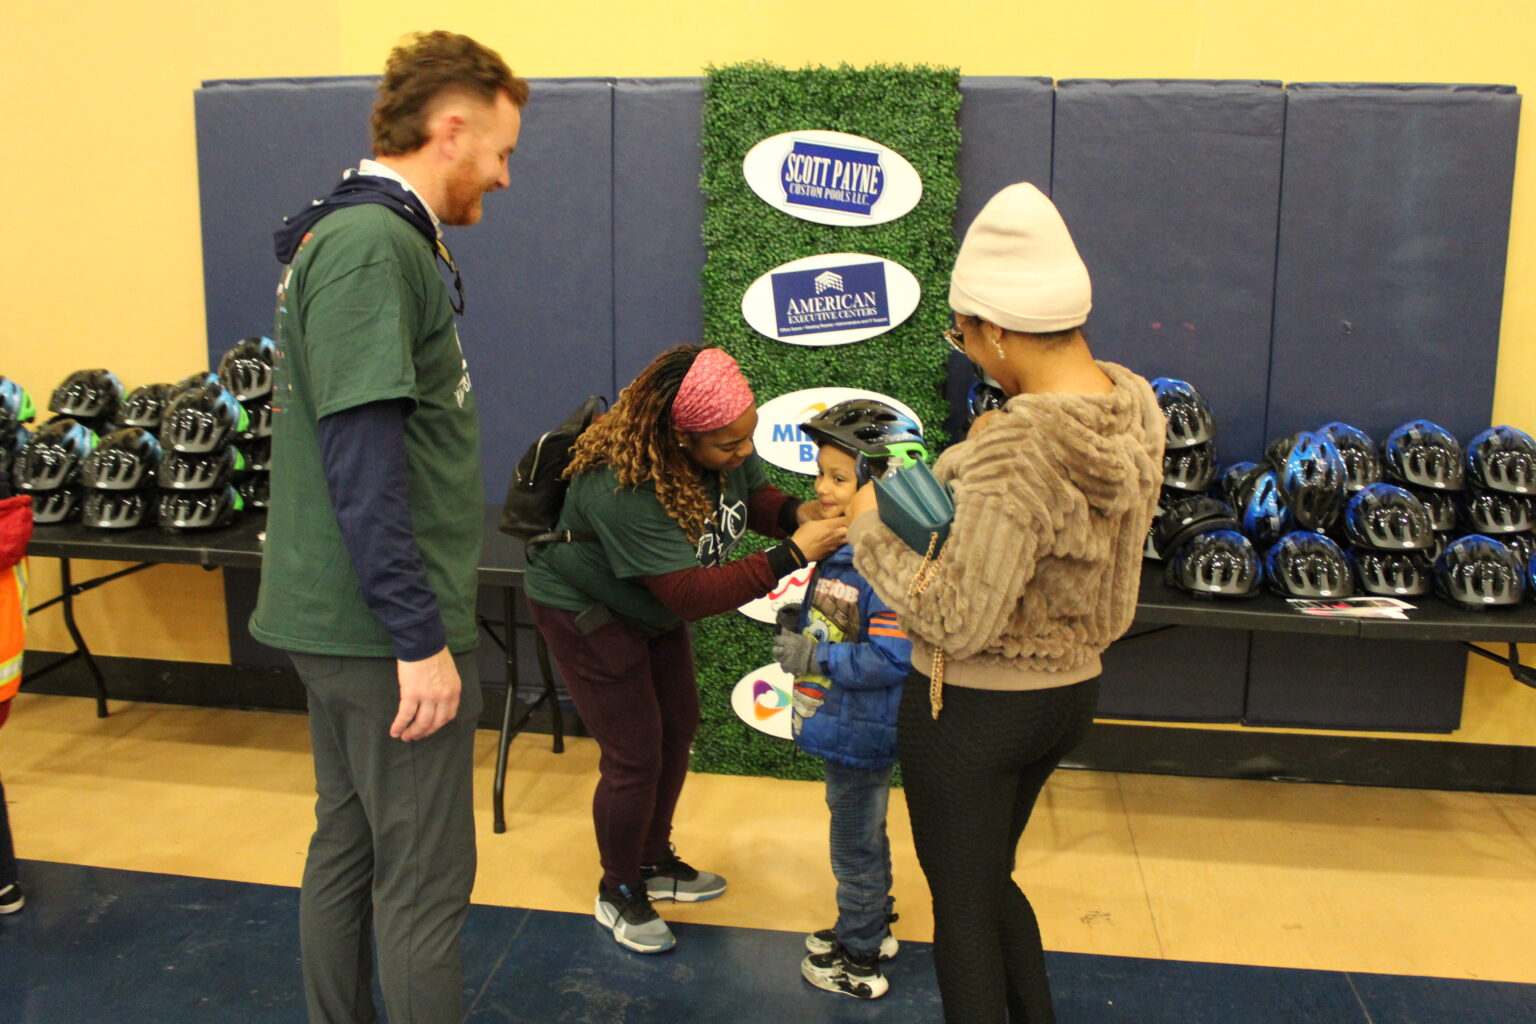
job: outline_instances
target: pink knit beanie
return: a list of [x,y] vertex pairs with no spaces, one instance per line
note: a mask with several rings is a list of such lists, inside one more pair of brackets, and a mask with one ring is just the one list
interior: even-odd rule
[[989,200],[968,229],[952,270],[949,303],[954,312],[984,319],[1007,329],[1031,333],[1049,333],[1079,326],[1086,321],[1091,305],[1091,286],[1088,272],[1055,205],[1032,184],[1019,182],[1000,191]]
[[753,392],[735,360],[722,349],[710,347],[699,352],[683,380],[672,407],[672,422],[677,429],[692,433],[712,431],[732,423],[756,403]]

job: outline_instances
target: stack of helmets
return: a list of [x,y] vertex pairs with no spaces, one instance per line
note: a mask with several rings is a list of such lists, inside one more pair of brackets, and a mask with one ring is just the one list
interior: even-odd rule
[[99,439],[97,433],[89,427],[69,417],[56,417],[38,429],[16,453],[11,464],[12,485],[17,492],[31,494],[34,522],[41,524],[63,523],[78,517],[80,502],[79,480],[83,463],[95,448]]
[[[1164,479],[1154,520],[1183,499],[1206,492],[1216,478],[1216,457],[1214,443],[1216,424],[1208,403],[1192,384],[1175,378],[1158,377],[1150,384],[1165,418]],[[1154,539],[1154,528],[1149,528],[1145,549],[1146,557],[1163,558]]]
[[1351,496],[1344,515],[1344,529],[1351,545],[1349,557],[1359,589],[1366,594],[1404,598],[1426,595],[1432,592],[1434,581],[1433,550],[1437,543],[1429,511],[1422,501],[1407,489],[1386,483],[1371,483]]
[[123,388],[116,375],[105,369],[74,370],[53,392],[49,404],[49,410],[59,418],[69,418],[94,432],[99,436],[111,430],[123,396]]
[[24,424],[35,419],[35,410],[31,396],[21,384],[0,375],[0,474],[9,474],[15,455],[31,439],[31,434]]
[[[226,351],[219,362],[218,377],[246,411],[247,426],[237,434],[234,444],[242,456],[244,473],[237,487],[246,508],[265,509],[268,503],[271,442],[273,372],[276,349],[271,339],[261,336],[252,336],[243,339]],[[972,419],[985,409],[977,411],[973,387]],[[1000,401],[986,408],[1001,407]]]
[[1428,511],[1437,537],[1431,555],[1436,558],[1459,527],[1459,495],[1465,490],[1465,465],[1461,444],[1448,430],[1428,420],[1420,419],[1405,423],[1390,432],[1382,443],[1381,458],[1384,480],[1402,486],[1421,500]]
[[1532,531],[1536,528],[1536,440],[1522,430],[1501,424],[1482,431],[1467,444],[1465,456],[1467,489],[1460,495],[1460,515],[1466,531],[1491,537],[1512,548],[1525,564],[1529,563],[1536,546]]
[[233,443],[239,435],[249,430],[249,415],[236,397],[212,374],[196,374],[172,387],[159,438],[164,450],[157,473],[158,492],[155,520],[162,529],[176,532],[212,528],[229,524],[244,504],[236,489],[237,475],[244,467],[244,456]]
[[1235,598],[1250,597],[1258,594],[1261,576],[1258,554],[1251,542],[1239,532],[1236,516],[1228,505],[1212,497],[1192,494],[1173,502],[1154,520],[1150,543],[1157,556],[1165,560],[1165,582],[1200,598],[1230,597]]

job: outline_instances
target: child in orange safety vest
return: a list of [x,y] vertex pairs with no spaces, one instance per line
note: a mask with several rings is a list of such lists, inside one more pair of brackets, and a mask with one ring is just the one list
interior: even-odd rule
[[[33,522],[30,495],[11,496],[8,476],[0,473],[0,725],[4,725],[21,679],[26,627],[28,573],[25,552],[32,534]],[[24,897],[19,881],[3,787],[0,782],[0,914],[13,913],[24,906]]]

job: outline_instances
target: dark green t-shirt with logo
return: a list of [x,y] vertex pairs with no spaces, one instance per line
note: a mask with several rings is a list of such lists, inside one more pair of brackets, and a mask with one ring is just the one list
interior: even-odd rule
[[557,528],[596,534],[598,541],[550,544],[536,552],[524,581],[528,598],[544,606],[580,613],[595,604],[605,604],[616,616],[652,633],[661,633],[681,623],[645,586],[641,578],[724,562],[746,529],[749,498],[767,482],[762,460],[753,453],[740,468],[724,474],[706,474],[706,484],[716,505],[707,528],[697,544],[690,542],[678,521],[661,508],[653,482],[634,488],[620,488],[614,471],[605,465],[577,475],[570,484]]
[[481,548],[483,513],[478,417],[451,307],[430,246],[414,227],[379,204],[342,208],[317,223],[283,274],[277,297],[272,469],[261,588],[250,626],[253,637],[276,648],[306,653],[394,658],[395,648],[387,631],[368,608],[334,514],[323,469],[316,422],[323,417],[372,402],[404,399],[411,408],[404,422],[411,520],[429,583],[437,597],[451,652],[460,653],[476,647],[476,570]]

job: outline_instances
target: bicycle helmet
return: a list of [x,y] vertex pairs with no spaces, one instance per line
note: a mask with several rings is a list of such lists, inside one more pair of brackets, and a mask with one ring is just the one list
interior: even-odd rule
[[246,480],[239,485],[238,491],[246,507],[256,509],[266,509],[269,504],[269,494],[270,480],[268,472],[252,473]]
[[1240,461],[1231,464],[1220,473],[1217,485],[1223,498],[1229,506],[1235,509],[1241,508],[1254,479],[1262,472],[1261,465],[1250,461]]
[[1344,461],[1346,472],[1346,492],[1353,493],[1381,480],[1382,468],[1376,444],[1365,432],[1339,421],[1333,421],[1321,427],[1318,431],[1331,439]]
[[114,415],[123,396],[123,387],[115,375],[104,368],[74,371],[53,391],[49,406],[50,410],[62,416],[106,421]]
[[0,435],[9,434],[18,426],[35,418],[35,409],[32,398],[25,388],[18,383],[0,375]]
[[50,490],[32,493],[32,510],[34,522],[40,525],[64,523],[70,521],[78,514],[80,502],[80,489],[76,486],[71,485]]
[[1166,421],[1166,449],[1188,448],[1209,442],[1216,436],[1216,425],[1210,408],[1197,389],[1187,381],[1159,376],[1150,383]]
[[1278,473],[1284,471],[1285,461],[1300,434],[1298,433],[1277,436],[1269,442],[1265,449],[1264,459]]
[[111,433],[102,438],[94,450],[83,460],[81,470],[81,483],[88,488],[100,490],[136,490],[149,485],[152,481],[161,458],[161,447],[154,434],[141,427],[128,427]]
[[1216,457],[1213,443],[1208,442],[1188,447],[1166,449],[1163,460],[1164,474],[1163,487],[1175,490],[1193,492],[1203,492],[1209,488],[1216,475]]
[[1291,517],[1283,494],[1280,490],[1277,475],[1273,469],[1265,468],[1257,476],[1242,507],[1242,532],[1260,546],[1267,547],[1288,531],[1292,525]]
[[1525,532],[1536,528],[1536,505],[1531,498],[1522,495],[1495,491],[1473,490],[1462,494],[1461,512],[1470,532],[1491,535]]
[[1343,459],[1334,443],[1324,434],[1303,430],[1296,434],[1278,477],[1290,514],[1298,526],[1305,530],[1325,530],[1334,524],[1343,508],[1347,473]]
[[1257,553],[1249,540],[1235,530],[1219,529],[1196,535],[1178,547],[1165,567],[1165,582],[1198,597],[1248,597],[1257,595],[1262,574]]
[[1459,505],[1455,492],[1426,490],[1410,487],[1404,488],[1418,498],[1428,511],[1433,529],[1437,532],[1449,532],[1457,529],[1459,522]]
[[18,424],[9,431],[0,431],[0,449],[14,454],[27,444],[34,434],[24,426]]
[[1348,556],[1355,573],[1355,579],[1361,592],[1374,595],[1400,597],[1427,595],[1432,592],[1434,583],[1434,563],[1427,552],[1418,550],[1382,551],[1361,548],[1352,550]]
[[1500,536],[1498,540],[1515,553],[1523,565],[1529,565],[1533,555],[1536,555],[1536,536],[1531,533],[1515,533]]
[[119,427],[139,427],[158,432],[161,428],[163,417],[173,385],[165,383],[152,383],[139,386],[129,393],[120,407],[115,421]]
[[20,491],[39,492],[55,490],[75,483],[81,464],[96,446],[98,438],[94,431],[70,418],[59,418],[41,427],[15,456],[12,466],[13,485]]
[[244,442],[268,437],[271,433],[272,411],[271,398],[269,397],[256,401],[242,403],[247,419],[246,427],[236,437]]
[[1270,588],[1283,596],[1301,598],[1345,598],[1353,593],[1352,573],[1343,552],[1335,542],[1317,532],[1296,531],[1283,536],[1269,551],[1265,561],[1265,575]]
[[1467,445],[1466,458],[1467,473],[1473,484],[1488,490],[1525,495],[1536,493],[1536,440],[1525,432],[1509,426],[1494,426],[1477,434]]
[[1239,524],[1232,510],[1219,500],[1203,495],[1191,494],[1165,508],[1153,522],[1153,546],[1161,558],[1168,559],[1187,541],[1196,536],[1217,530],[1236,530]]
[[81,525],[95,529],[131,529],[145,524],[154,504],[154,492],[144,490],[128,491],[87,490],[81,503],[80,518]]
[[239,341],[224,353],[218,365],[217,375],[228,390],[241,402],[261,398],[271,393],[276,348],[272,339],[262,336],[249,336]]
[[1380,550],[1427,550],[1434,544],[1432,523],[1427,509],[1413,494],[1402,488],[1390,484],[1374,483],[1357,492],[1349,501],[1344,514],[1345,532],[1350,542],[1358,547]]
[[1464,462],[1462,449],[1456,438],[1447,430],[1429,421],[1420,419],[1406,423],[1393,430],[1383,443],[1383,462],[1385,475],[1391,480],[1433,490],[1461,491],[1464,487]]
[[244,468],[254,472],[266,471],[270,469],[271,455],[271,437],[263,437],[255,440],[237,442],[234,446],[240,450],[245,464]]
[[208,384],[188,391],[174,398],[168,406],[160,439],[167,448],[180,452],[205,453],[215,451],[224,445],[230,436],[248,428],[248,418],[243,408],[226,389],[217,384]]
[[205,529],[228,525],[243,506],[242,499],[231,485],[220,489],[200,491],[160,491],[157,503],[157,521],[160,527],[171,530]]
[[245,467],[244,459],[238,448],[228,447],[212,453],[167,452],[160,463],[157,478],[158,485],[165,490],[207,490],[221,488],[230,483],[234,474]]
[[852,399],[834,405],[799,427],[819,445],[830,444],[856,458],[856,479],[860,486],[873,477],[883,475],[893,461],[899,467],[923,460],[928,452],[917,423],[888,404],[870,399]]
[[1516,605],[1523,599],[1525,585],[1525,571],[1514,552],[1497,540],[1480,534],[1473,534],[1451,541],[1435,563],[1436,592],[1452,603],[1476,609]]
[[972,422],[986,412],[1002,408],[1007,400],[1006,394],[999,388],[978,380],[971,385],[967,397],[968,420]]

